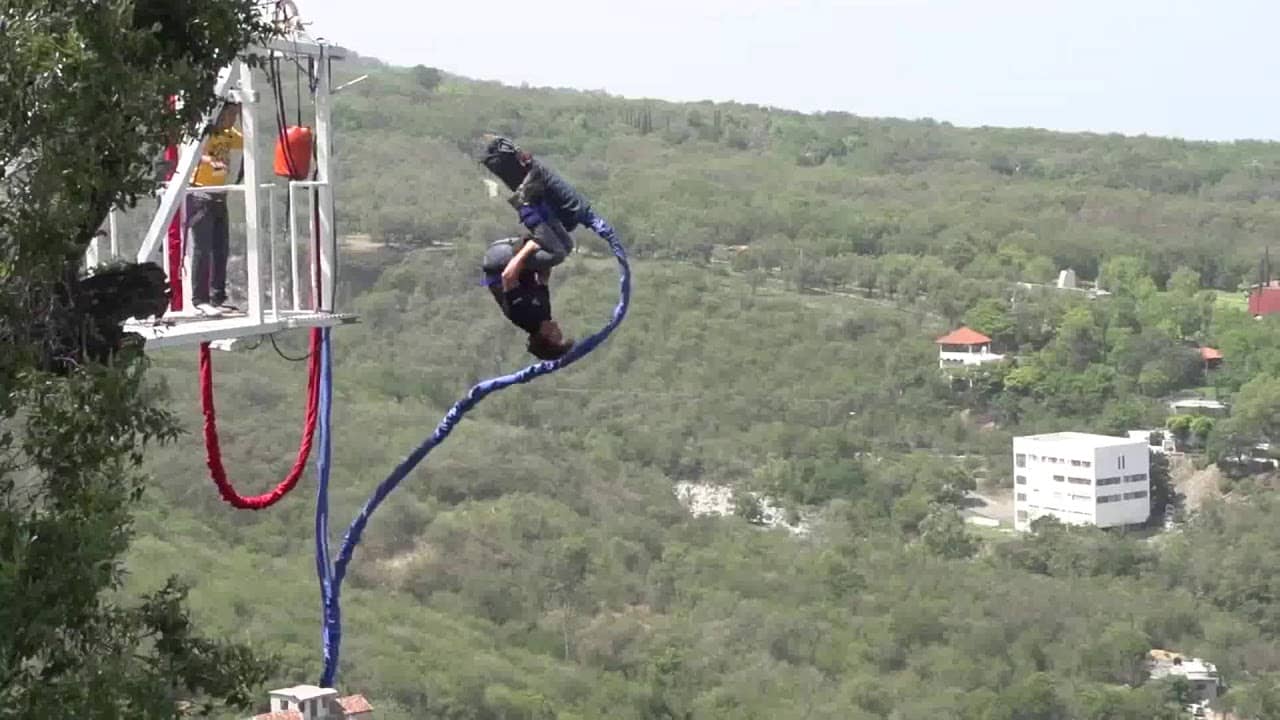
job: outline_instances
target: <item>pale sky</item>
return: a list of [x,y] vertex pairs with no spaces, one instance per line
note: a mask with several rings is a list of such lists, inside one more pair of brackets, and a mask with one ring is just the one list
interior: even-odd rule
[[963,126],[989,125],[1175,136],[1193,139],[1280,139],[1280,51],[1271,45],[1280,26],[1280,3],[1267,0],[584,0],[434,2],[430,0],[298,0],[313,35],[395,65],[423,64],[472,78],[606,91],[624,97],[752,102],[803,111],[840,110],[866,116],[929,117]]

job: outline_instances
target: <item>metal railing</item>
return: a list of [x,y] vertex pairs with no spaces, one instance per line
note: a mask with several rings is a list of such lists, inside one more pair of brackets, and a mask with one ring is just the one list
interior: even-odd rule
[[[315,285],[314,265],[309,266],[306,279],[302,277],[303,268],[300,258],[299,245],[315,240],[310,234],[300,236],[298,217],[298,190],[328,185],[321,181],[291,181],[287,185],[272,183],[259,184],[259,190],[267,191],[268,207],[267,238],[267,283],[262,283],[262,272],[258,262],[251,262],[246,241],[246,273],[259,276],[259,287],[264,284],[268,286],[266,311],[276,318],[282,312],[309,312],[313,309],[303,305],[301,289],[306,285],[310,286],[314,297],[318,296],[318,289]],[[118,211],[111,209],[105,226],[91,242],[85,254],[86,269],[91,272],[95,267],[121,258]],[[183,257],[180,265],[184,312],[192,307],[192,267],[194,245],[188,237],[189,231],[186,224],[185,202],[177,214],[183,235]],[[280,292],[285,278],[281,268],[279,246],[281,239],[278,207],[281,193],[287,191],[289,199],[289,215],[288,232],[284,239],[288,246],[288,294]],[[196,192],[209,194],[245,192],[244,184],[228,184],[220,186],[188,187],[183,194]],[[160,261],[168,274],[171,246],[166,242],[160,244]],[[315,194],[307,193],[306,215],[309,219],[315,215]],[[252,306],[256,299],[249,297],[248,301]]]

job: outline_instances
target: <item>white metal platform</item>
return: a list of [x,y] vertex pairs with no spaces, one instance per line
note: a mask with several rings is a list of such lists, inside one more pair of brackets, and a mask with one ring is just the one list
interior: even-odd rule
[[[181,287],[163,318],[129,319],[122,328],[145,339],[147,348],[194,347],[207,341],[213,348],[225,350],[256,344],[256,340],[284,331],[333,326],[357,322],[356,316],[337,308],[336,273],[339,264],[334,229],[331,95],[343,88],[332,88],[331,62],[345,58],[346,50],[306,34],[293,0],[289,35],[248,50],[220,72],[214,91],[219,103],[204,119],[202,132],[179,145],[174,175],[157,188],[155,209],[136,249],[123,253],[114,209],[85,255],[86,270],[92,273],[99,263],[131,256],[136,263],[157,262],[168,274],[176,259],[181,278],[169,278],[171,288]],[[244,257],[244,311],[209,317],[192,312],[192,243],[187,229],[186,200],[191,192],[236,194],[244,201],[233,219],[243,223],[245,239],[231,241],[231,254]],[[275,145],[279,129],[264,128],[255,114],[261,99],[248,58],[254,56],[295,63],[308,74],[311,108],[308,125],[314,133],[314,171],[308,178],[265,176],[258,164],[263,143]],[[240,130],[243,140],[241,181],[219,186],[192,188],[192,179],[209,137],[208,129],[226,101],[240,104]],[[174,222],[181,228],[180,258],[174,258],[167,233]],[[278,233],[277,198],[284,195],[290,212],[283,222],[288,231]],[[264,11],[282,7],[275,0],[264,4]],[[306,208],[306,220],[299,224],[297,210]]]
[[162,319],[141,321],[134,319],[123,323],[123,329],[127,332],[136,333],[145,339],[147,349],[195,346],[208,341],[215,349],[230,350],[241,344],[235,341],[249,341],[286,330],[307,329],[318,327],[330,327],[358,322],[358,317],[352,314],[309,311],[285,311],[278,314],[267,310],[260,321],[241,313],[212,318],[171,313]]

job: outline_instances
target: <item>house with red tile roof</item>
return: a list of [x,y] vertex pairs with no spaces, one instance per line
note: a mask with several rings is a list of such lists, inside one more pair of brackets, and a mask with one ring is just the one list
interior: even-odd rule
[[358,694],[340,698],[336,701],[344,713],[343,717],[353,720],[370,720],[372,717],[373,708],[366,698],[362,695]]
[[1004,355],[991,352],[991,338],[968,327],[961,327],[935,340],[939,347],[939,367],[944,369],[971,366],[978,366],[1003,360]]
[[270,691],[270,709],[267,713],[254,716],[251,720],[373,720],[373,707],[365,697],[359,694],[339,697],[337,690],[307,685]]

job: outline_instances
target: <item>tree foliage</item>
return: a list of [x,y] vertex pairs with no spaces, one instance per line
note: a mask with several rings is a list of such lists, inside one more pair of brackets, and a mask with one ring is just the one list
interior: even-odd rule
[[[7,3],[2,19],[0,114],[0,345],[0,578],[0,715],[7,717],[168,718],[185,702],[193,709],[248,705],[268,669],[242,646],[202,639],[186,616],[184,586],[169,581],[134,600],[120,595],[135,509],[146,483],[138,468],[148,444],[174,439],[173,417],[162,410],[158,389],[145,379],[146,362],[136,345],[123,345],[116,323],[132,314],[144,316],[165,306],[164,285],[144,268],[107,269],[84,281],[77,274],[84,248],[111,206],[128,207],[154,186],[152,160],[157,150],[209,108],[215,73],[252,39],[267,33],[249,0],[201,0],[178,8],[168,1],[59,3],[33,0]],[[188,98],[176,114],[163,101],[171,94]]]

